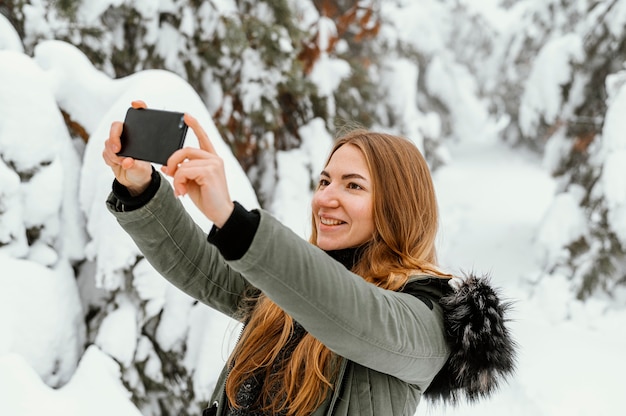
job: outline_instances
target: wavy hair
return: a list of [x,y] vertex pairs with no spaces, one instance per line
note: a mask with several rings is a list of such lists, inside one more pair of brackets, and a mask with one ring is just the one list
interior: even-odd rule
[[[438,270],[435,242],[438,225],[438,211],[434,188],[428,165],[419,150],[411,141],[397,136],[356,129],[336,140],[326,162],[326,166],[337,149],[345,145],[355,145],[364,156],[373,181],[373,216],[375,232],[371,241],[367,243],[361,258],[352,271],[374,284],[387,290],[402,290],[411,274],[422,273],[450,277]],[[277,363],[281,349],[287,344],[293,329],[293,319],[267,297],[260,295],[247,319],[247,324],[229,362],[231,368],[226,384],[226,392],[231,406],[237,407],[236,396],[243,383],[252,376],[259,377],[263,380],[260,402],[262,409],[273,414],[284,412],[288,416],[310,414],[321,405],[334,385],[339,358],[308,332],[295,348],[290,358]],[[310,242],[315,245],[318,238],[314,222]]]

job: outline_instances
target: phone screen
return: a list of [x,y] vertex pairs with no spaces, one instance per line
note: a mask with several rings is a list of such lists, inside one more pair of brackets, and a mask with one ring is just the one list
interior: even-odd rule
[[183,120],[184,113],[161,110],[128,108],[124,122],[121,137],[121,149],[118,155],[158,163],[164,165],[172,154],[183,146],[188,127]]

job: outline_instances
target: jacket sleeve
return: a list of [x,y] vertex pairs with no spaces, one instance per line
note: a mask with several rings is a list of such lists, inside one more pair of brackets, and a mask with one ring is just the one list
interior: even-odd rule
[[336,353],[371,369],[394,376],[404,381],[425,388],[444,364],[450,353],[444,337],[442,309],[437,305],[431,310],[424,302],[409,294],[381,289],[352,273],[321,250],[302,239],[265,212],[261,212],[260,225],[249,248],[241,259],[227,262],[231,267],[244,275],[246,280],[262,291],[301,324],[315,337]]
[[149,262],[160,274],[184,292],[230,317],[234,317],[243,294],[249,285],[240,274],[228,265],[215,247],[207,242],[207,235],[193,220],[173,193],[168,181],[161,180],[158,189],[153,197],[141,207],[128,211],[123,210],[124,206],[112,192],[107,199],[107,206],[118,222],[131,237]]

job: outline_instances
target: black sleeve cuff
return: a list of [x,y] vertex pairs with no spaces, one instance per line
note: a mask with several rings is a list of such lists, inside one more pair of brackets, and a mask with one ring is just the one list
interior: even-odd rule
[[257,210],[249,211],[235,201],[234,203],[235,207],[231,215],[220,230],[214,225],[207,238],[208,242],[216,246],[222,255],[227,260],[238,260],[246,253],[250,246],[258,228],[260,221],[260,214]]
[[151,181],[148,187],[141,194],[134,196],[130,194],[127,188],[115,179],[112,186],[112,191],[115,196],[123,206],[123,211],[130,211],[135,210],[147,204],[154,196],[157,192],[159,188],[161,180],[161,177],[153,166],[152,171]]

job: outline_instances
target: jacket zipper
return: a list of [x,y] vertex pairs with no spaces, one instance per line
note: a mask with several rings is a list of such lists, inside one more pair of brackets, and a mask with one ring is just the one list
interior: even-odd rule
[[[226,398],[226,382],[231,372],[231,370],[230,365],[224,379],[224,388],[222,394],[222,398]],[[243,324],[239,332],[235,345],[235,347],[237,346],[242,336],[244,330],[247,324]],[[220,404],[218,400],[215,400],[212,404],[212,406],[216,406],[217,410],[216,409],[216,414],[222,414],[217,412],[219,409]]]
[[347,358],[343,358],[339,371],[337,379],[338,383],[336,384],[336,388],[333,394],[326,416],[332,416],[334,413],[334,409],[337,401],[344,382],[343,378],[344,378],[348,362]]

